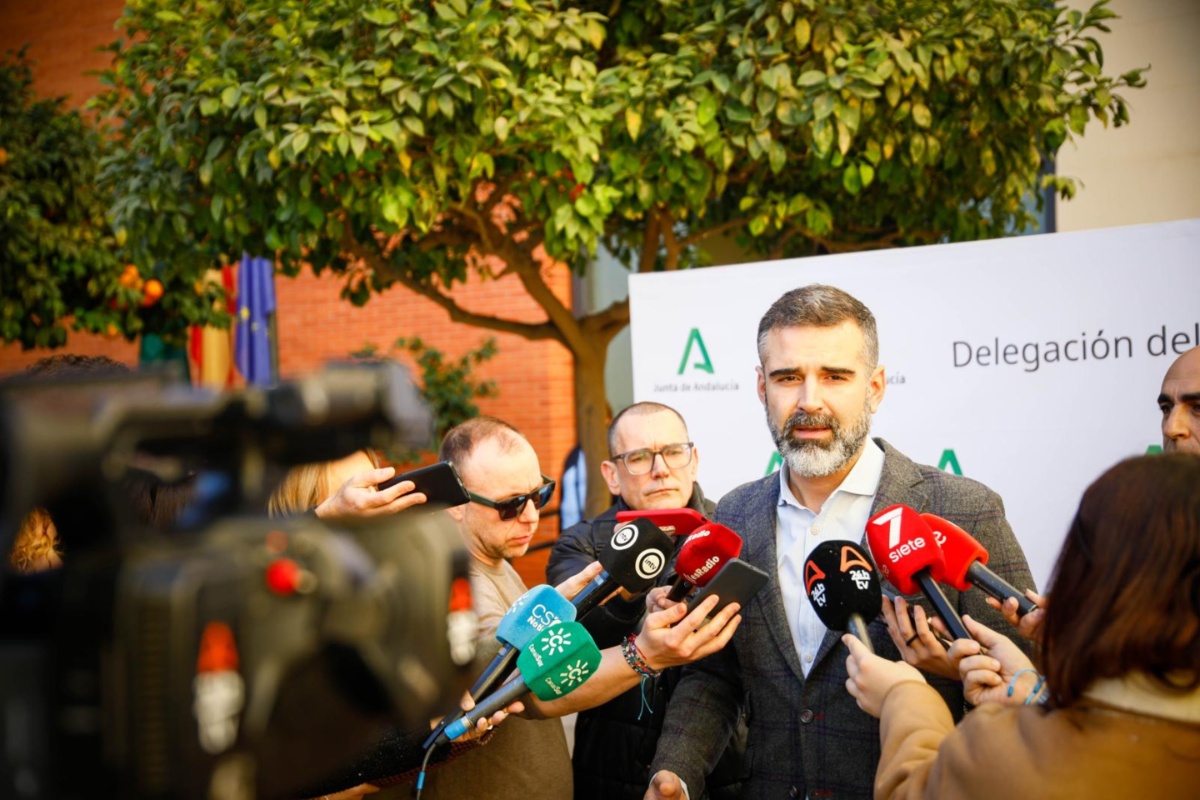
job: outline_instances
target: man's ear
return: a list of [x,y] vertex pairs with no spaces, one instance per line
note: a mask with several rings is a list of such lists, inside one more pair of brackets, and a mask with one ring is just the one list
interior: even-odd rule
[[761,365],[755,367],[757,396],[764,407],[766,407],[765,385],[766,381],[765,374]]
[[886,380],[885,369],[883,365],[878,365],[873,372],[868,383],[868,398],[871,413],[876,413],[882,401],[886,391]]
[[601,465],[601,471],[609,490],[612,495],[619,495],[621,490],[617,472],[619,467],[614,461],[604,460]]
[[464,519],[467,504],[463,504],[463,505],[445,508],[445,512],[453,519],[455,523],[461,525]]

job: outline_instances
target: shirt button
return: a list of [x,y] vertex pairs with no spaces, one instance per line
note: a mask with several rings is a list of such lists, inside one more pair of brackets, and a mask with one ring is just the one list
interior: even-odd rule
[[812,655],[810,654],[804,654],[804,659],[806,663],[811,663],[813,659]]
[[803,724],[808,724],[812,722],[814,715],[811,709],[804,709],[800,715],[800,719]]
[[818,525],[814,525],[810,528],[810,532],[814,535],[819,534],[820,532],[820,526]]

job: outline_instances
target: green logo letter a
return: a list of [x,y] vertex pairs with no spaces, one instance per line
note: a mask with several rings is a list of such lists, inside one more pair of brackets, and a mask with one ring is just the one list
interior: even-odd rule
[[702,360],[694,363],[690,366],[713,375],[714,370],[698,328],[692,328],[685,347],[685,351],[679,367],[678,374],[682,375],[687,367],[693,344],[697,346]]
[[944,450],[938,465],[938,469],[960,476],[964,475],[963,474],[955,453],[953,449]]

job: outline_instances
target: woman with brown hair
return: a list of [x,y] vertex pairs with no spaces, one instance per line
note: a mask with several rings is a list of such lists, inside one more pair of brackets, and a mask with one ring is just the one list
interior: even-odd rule
[[971,620],[967,626],[977,641],[959,640],[952,650],[964,679],[964,695],[978,707],[955,729],[949,710],[914,668],[875,657],[850,636],[842,638],[849,648],[847,688],[864,710],[881,719],[882,754],[875,781],[875,798],[1024,798],[1189,797],[1200,787],[1200,458],[1183,453],[1132,458],[1110,469],[1086,490],[1055,567],[1043,629],[1042,676],[1009,640]]

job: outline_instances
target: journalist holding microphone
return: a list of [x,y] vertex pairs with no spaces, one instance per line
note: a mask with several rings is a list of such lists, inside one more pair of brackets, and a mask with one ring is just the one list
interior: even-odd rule
[[965,697],[978,707],[956,728],[949,709],[914,668],[872,655],[848,635],[847,688],[863,710],[880,718],[881,758],[875,780],[875,798],[971,798],[975,800],[1034,798],[1194,797],[1200,784],[1200,456],[1176,453],[1127,459],[1110,469],[1086,490],[1055,567],[1044,615],[1040,664],[1036,668],[1010,640],[969,618],[965,620],[974,640],[957,640],[950,651],[963,676]]

